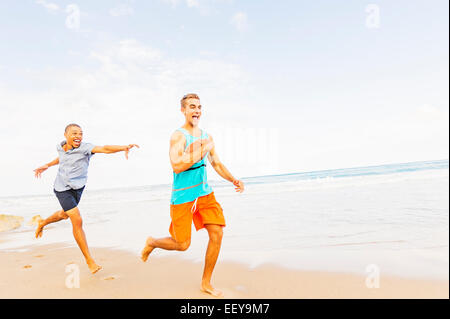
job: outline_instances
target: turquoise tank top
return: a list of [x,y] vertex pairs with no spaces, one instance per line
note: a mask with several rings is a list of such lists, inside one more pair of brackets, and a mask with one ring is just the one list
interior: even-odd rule
[[[206,169],[207,157],[207,153],[204,158],[199,161],[186,170],[177,174],[173,172],[173,183],[171,201],[172,206],[193,201],[202,196],[212,193],[212,189],[207,182],[207,173]],[[199,139],[209,138],[206,132],[201,131],[201,137],[195,137],[189,134],[187,130],[181,128],[177,130],[184,134],[186,141],[186,145],[185,150],[194,142]]]

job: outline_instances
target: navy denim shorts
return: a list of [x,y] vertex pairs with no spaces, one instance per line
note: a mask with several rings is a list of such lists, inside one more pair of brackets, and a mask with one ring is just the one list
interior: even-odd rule
[[76,207],[80,201],[82,193],[84,189],[84,187],[80,188],[82,189],[76,189],[78,190],[71,189],[64,191],[61,192],[54,190],[54,192],[59,201],[62,208],[65,212],[70,210]]

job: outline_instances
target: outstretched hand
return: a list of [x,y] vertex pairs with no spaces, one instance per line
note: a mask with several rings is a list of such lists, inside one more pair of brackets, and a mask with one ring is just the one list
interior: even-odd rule
[[235,191],[241,193],[243,193],[244,189],[244,183],[240,180],[236,180],[232,182],[235,187]]
[[125,156],[128,161],[128,154],[131,148],[132,149],[134,147],[140,148],[139,147],[139,145],[135,144],[128,144],[130,145],[126,146],[125,152]]
[[40,178],[42,173],[50,167],[48,165],[44,165],[32,171],[36,172],[35,173],[35,177],[37,178]]

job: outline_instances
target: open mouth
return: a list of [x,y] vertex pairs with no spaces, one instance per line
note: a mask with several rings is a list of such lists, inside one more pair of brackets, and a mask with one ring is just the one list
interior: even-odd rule
[[76,140],[73,140],[74,144],[80,144],[81,142],[82,141],[78,139],[74,139]]
[[193,115],[192,118],[194,120],[199,120],[200,116],[196,115]]

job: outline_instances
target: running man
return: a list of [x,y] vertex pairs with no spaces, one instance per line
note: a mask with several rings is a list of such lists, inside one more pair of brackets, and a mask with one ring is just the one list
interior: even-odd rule
[[76,124],[70,124],[66,127],[64,135],[66,140],[57,145],[57,151],[59,155],[56,159],[34,170],[36,178],[40,178],[42,173],[52,166],[59,165],[59,169],[54,184],[54,192],[60,203],[62,209],[56,212],[45,220],[40,220],[35,234],[36,238],[42,237],[43,229],[46,225],[70,218],[72,224],[74,237],[86,260],[87,265],[93,274],[100,270],[100,266],[96,264],[89,251],[86,239],[85,234],[82,228],[82,220],[78,206],[83,191],[87,181],[87,177],[89,162],[93,154],[98,153],[104,153],[109,154],[124,151],[126,159],[131,148],[140,146],[135,144],[131,144],[123,146],[110,145],[106,146],[95,146],[92,144],[82,142],[83,134],[81,127]]
[[245,190],[243,182],[235,178],[221,162],[215,149],[212,137],[198,127],[200,118],[202,114],[202,108],[199,97],[195,94],[186,94],[181,101],[181,111],[186,119],[183,126],[175,131],[171,137],[169,154],[174,176],[170,209],[171,223],[169,229],[171,237],[156,239],[148,237],[140,258],[145,262],[152,251],[156,248],[181,251],[187,250],[191,242],[191,225],[193,221],[197,231],[204,228],[208,231],[209,241],[206,253],[205,262],[201,285],[201,290],[215,297],[222,297],[224,293],[212,287],[211,278],[220,250],[223,233],[222,228],[226,225],[221,205],[216,201],[213,191],[207,182],[206,163],[206,155],[217,173],[225,179],[234,184],[236,191],[241,193]]

